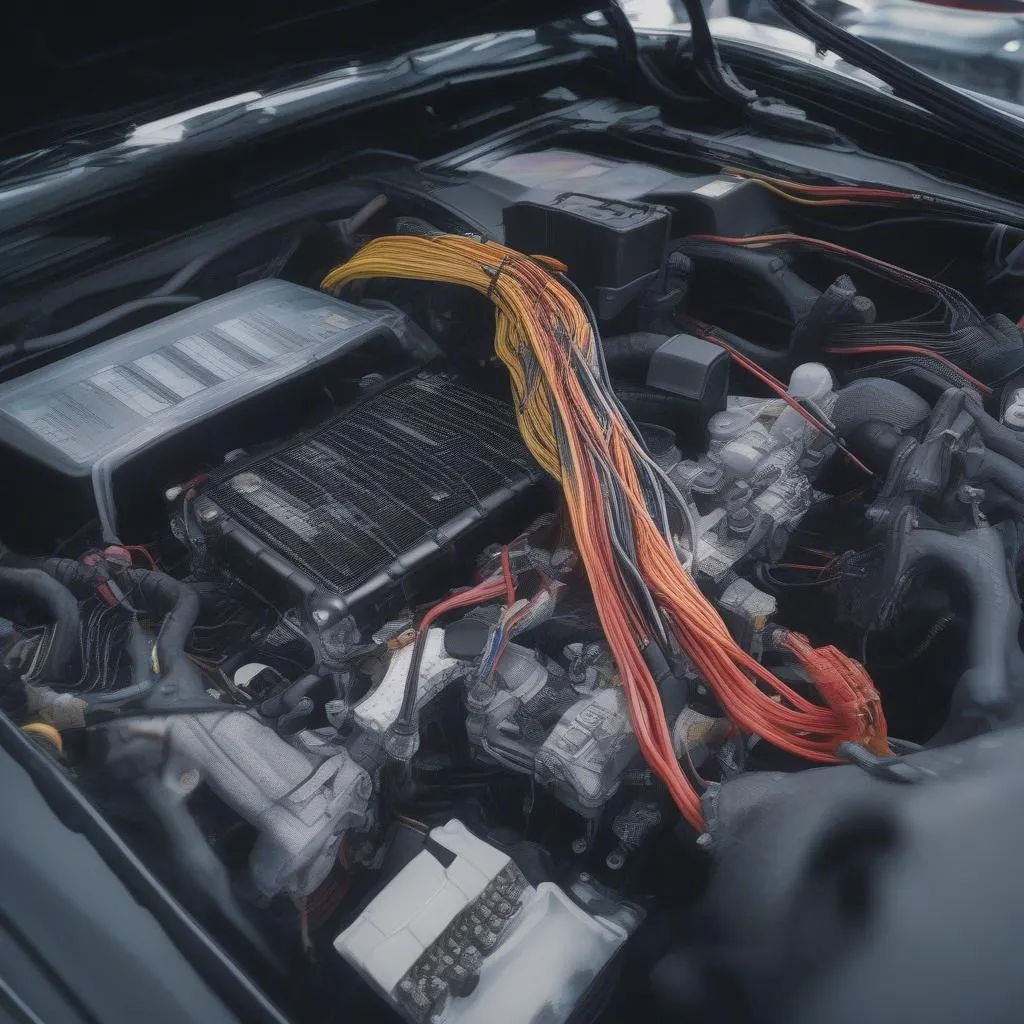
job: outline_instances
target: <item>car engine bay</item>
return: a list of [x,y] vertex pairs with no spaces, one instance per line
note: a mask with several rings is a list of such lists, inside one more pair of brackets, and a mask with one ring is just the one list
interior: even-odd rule
[[[635,944],[675,941],[654,926],[698,902],[740,816],[771,812],[806,769],[824,792],[832,777],[909,790],[950,766],[927,757],[1024,720],[1020,577],[1024,533],[1024,230],[952,214],[900,189],[802,183],[728,167],[689,173],[536,133],[527,142],[482,144],[426,162],[368,158],[352,180],[360,199],[263,234],[258,261],[241,241],[193,260],[143,299],[147,322],[120,332],[116,315],[91,332],[10,330],[0,352],[33,365],[0,381],[0,464],[21,495],[0,526],[4,709],[199,920],[303,1019],[332,1020],[343,984],[354,1020],[391,1010],[413,1023],[595,1019],[611,1003]],[[222,259],[235,261],[229,287],[202,283]]]

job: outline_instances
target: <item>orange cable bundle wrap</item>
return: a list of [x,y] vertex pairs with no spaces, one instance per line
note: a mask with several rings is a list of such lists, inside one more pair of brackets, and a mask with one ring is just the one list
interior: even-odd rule
[[625,497],[634,540],[636,568],[681,648],[714,691],[727,715],[739,726],[792,753],[823,763],[837,762],[836,749],[845,739],[864,744],[875,753],[888,753],[885,723],[877,693],[864,668],[834,647],[815,649],[804,638],[790,632],[785,642],[816,685],[826,704],[815,703],[793,690],[737,645],[711,602],[703,595],[648,510],[640,478],[652,464],[615,405],[600,395],[600,366],[589,319],[571,291],[534,259],[497,244],[458,236],[416,237],[379,237],[325,277],[321,287],[334,293],[353,281],[383,276],[462,284],[488,297],[496,307],[495,352],[509,370],[521,434],[536,460],[562,485],[577,546],[593,593],[600,621],[622,679],[639,745],[648,763],[665,784],[682,814],[698,830],[704,829],[700,797],[676,760],[659,692],[644,656],[651,632],[618,561],[607,510],[609,480]]

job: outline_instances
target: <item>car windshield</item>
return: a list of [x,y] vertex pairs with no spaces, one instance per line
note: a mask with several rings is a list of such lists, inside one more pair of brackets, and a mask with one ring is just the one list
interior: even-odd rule
[[[949,84],[1002,101],[1024,105],[1024,0],[805,0],[811,7],[858,37]],[[815,44],[791,29],[769,0],[703,0],[713,33],[720,38],[743,40],[814,57]],[[688,23],[682,0],[623,0],[623,7],[638,28],[667,28]]]

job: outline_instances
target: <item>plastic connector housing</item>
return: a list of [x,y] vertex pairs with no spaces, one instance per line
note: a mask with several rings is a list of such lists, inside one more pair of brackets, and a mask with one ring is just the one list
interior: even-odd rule
[[696,420],[703,426],[713,414],[725,408],[728,393],[729,375],[729,356],[723,349],[709,342],[687,334],[676,334],[668,339],[652,356],[647,375],[647,385],[683,397],[693,408]]
[[609,319],[617,315],[652,282],[662,266],[670,235],[671,217],[667,208],[646,204],[607,199],[567,192],[543,201],[520,201],[505,208],[504,215],[506,245],[525,253],[551,256],[567,264],[569,276],[587,297],[600,319]]
[[495,1021],[541,1021],[558,1024],[569,1019],[595,980],[642,918],[639,910],[582,879],[572,887],[573,899],[551,881],[532,886],[509,855],[470,833],[461,822],[454,820],[432,830],[425,846],[366,907],[356,920],[334,941],[335,949],[380,991],[394,1008],[415,1024],[443,1020],[450,1024],[490,1024]]

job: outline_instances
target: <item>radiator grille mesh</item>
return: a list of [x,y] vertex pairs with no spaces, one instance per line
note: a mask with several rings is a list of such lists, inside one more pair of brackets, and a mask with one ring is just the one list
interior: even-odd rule
[[290,562],[310,580],[345,594],[381,572],[397,575],[404,555],[427,542],[445,542],[540,475],[521,438],[510,406],[474,392],[441,375],[421,373],[378,393],[315,430],[233,472],[205,493],[235,523]]

